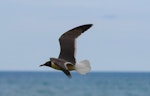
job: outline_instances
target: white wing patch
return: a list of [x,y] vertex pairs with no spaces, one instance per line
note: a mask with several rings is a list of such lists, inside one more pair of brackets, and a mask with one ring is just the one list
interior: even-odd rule
[[67,70],[68,70],[67,64],[69,64],[74,65],[70,62],[65,62],[64,65]]

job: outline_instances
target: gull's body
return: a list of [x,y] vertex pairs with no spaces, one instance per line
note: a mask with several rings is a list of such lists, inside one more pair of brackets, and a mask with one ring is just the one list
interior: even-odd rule
[[86,31],[87,30],[93,25],[91,24],[87,24],[85,25],[79,26],[70,30],[66,32],[62,35],[61,36],[59,39],[60,46],[61,48],[60,53],[58,58],[50,58],[50,61],[49,61],[42,65],[40,66],[48,66],[58,70],[62,70],[68,77],[71,77],[71,75],[69,71],[75,70],[80,73],[83,74],[85,74],[89,72],[90,70],[90,65],[88,61],[89,60],[85,60],[81,62],[77,63],[76,64],[75,53],[75,44],[76,38]]

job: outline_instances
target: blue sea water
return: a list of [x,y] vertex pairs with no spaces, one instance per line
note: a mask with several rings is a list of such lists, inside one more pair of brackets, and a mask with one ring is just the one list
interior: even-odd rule
[[77,73],[72,73],[72,79],[67,78],[62,72],[0,72],[0,96],[150,96],[150,73],[116,73],[92,72],[84,76],[80,75]]

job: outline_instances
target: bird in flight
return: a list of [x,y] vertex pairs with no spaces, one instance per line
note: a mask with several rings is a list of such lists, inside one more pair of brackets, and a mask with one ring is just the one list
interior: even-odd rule
[[58,58],[49,58],[51,59],[44,64],[40,65],[41,66],[47,66],[53,68],[57,70],[61,70],[62,71],[70,78],[71,78],[71,74],[70,71],[74,70],[83,75],[87,73],[91,70],[91,68],[90,64],[88,60],[84,60],[77,63],[76,62],[75,55],[76,45],[75,47],[76,43],[76,40],[78,36],[79,36],[87,30],[93,25],[91,24],[84,24],[86,25],[82,25],[74,28],[68,31],[61,35],[60,39],[59,37],[60,49],[60,53]]

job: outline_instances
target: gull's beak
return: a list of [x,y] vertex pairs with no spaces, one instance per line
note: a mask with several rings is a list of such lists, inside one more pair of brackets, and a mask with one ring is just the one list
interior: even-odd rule
[[46,65],[43,64],[38,67],[44,66]]

